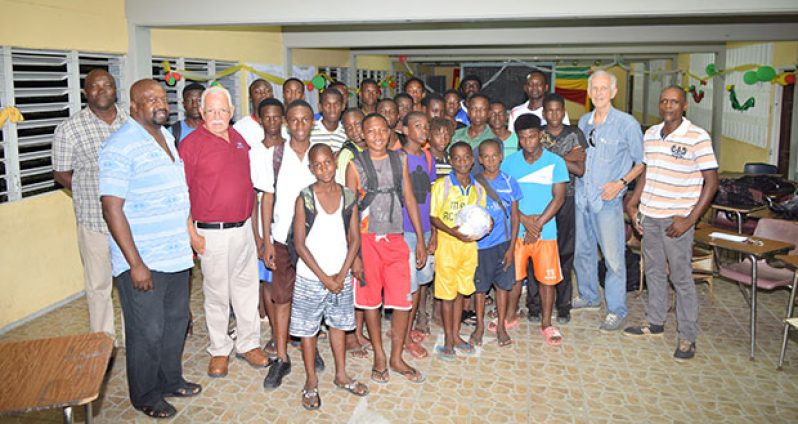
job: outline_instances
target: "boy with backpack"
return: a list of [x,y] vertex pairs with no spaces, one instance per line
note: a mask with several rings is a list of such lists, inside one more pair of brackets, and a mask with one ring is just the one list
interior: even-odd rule
[[[402,352],[409,322],[409,313],[412,307],[408,261],[409,250],[404,238],[402,206],[404,201],[417,239],[422,240],[424,236],[422,230],[417,202],[413,193],[402,152],[388,151],[388,144],[391,139],[391,130],[386,119],[378,114],[370,114],[364,118],[362,126],[368,148],[352,160],[347,171],[346,185],[358,194],[361,223],[361,258],[354,261],[353,272],[359,281],[355,288],[355,306],[365,310],[366,323],[374,352],[374,363],[371,376],[372,381],[381,384],[388,383],[389,369],[405,377],[411,382],[420,383],[425,379],[423,374],[406,363],[402,358]],[[392,340],[390,362],[387,358],[383,349],[380,325],[380,306],[393,310],[392,319]],[[427,259],[427,252],[424,243],[418,243],[415,250],[416,268],[423,268]]]
[[475,292],[474,276],[477,265],[477,246],[476,241],[460,232],[455,222],[459,212],[467,205],[478,205],[484,207],[486,203],[484,188],[476,182],[470,173],[474,160],[471,148],[466,142],[455,142],[450,149],[451,163],[454,169],[449,176],[436,181],[432,188],[431,209],[431,223],[438,230],[435,266],[436,281],[434,290],[436,298],[442,300],[441,311],[443,320],[445,340],[443,346],[437,346],[436,351],[441,359],[452,360],[456,357],[455,349],[463,354],[469,355],[475,352],[474,346],[460,337],[461,318],[463,306],[463,296],[468,296]]
[[315,410],[321,406],[315,360],[317,348],[317,337],[323,317],[329,329],[329,338],[335,361],[334,385],[357,396],[366,396],[369,388],[346,375],[345,366],[345,332],[355,329],[354,299],[350,269],[359,249],[359,238],[357,208],[354,193],[334,181],[336,168],[334,154],[327,144],[316,144],[308,152],[311,171],[316,178],[316,182],[302,190],[296,200],[293,224],[293,241],[297,256],[294,296],[291,312],[290,335],[301,338],[303,358],[306,374],[306,381],[302,393],[302,406],[309,410]]
[[470,341],[477,346],[481,345],[484,332],[484,320],[486,296],[491,287],[496,287],[497,320],[489,325],[489,330],[496,333],[499,346],[503,347],[513,343],[505,328],[508,298],[515,282],[514,256],[515,240],[518,236],[519,219],[518,202],[522,197],[519,182],[499,169],[504,158],[502,144],[498,139],[489,139],[481,142],[478,149],[480,161],[485,171],[474,176],[476,181],[485,188],[487,196],[486,208],[493,220],[494,225],[490,233],[477,242],[478,252],[478,263],[474,280],[476,291],[476,314],[477,324]]

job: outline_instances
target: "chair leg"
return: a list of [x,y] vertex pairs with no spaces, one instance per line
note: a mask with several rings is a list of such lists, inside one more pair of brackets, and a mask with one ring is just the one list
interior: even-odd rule
[[790,318],[791,318],[793,313],[796,294],[796,290],[798,289],[798,272],[795,272],[792,286],[786,313],[783,334],[782,346],[781,347],[777,369],[780,370],[782,369],[788,341],[790,328],[790,324],[785,321]]

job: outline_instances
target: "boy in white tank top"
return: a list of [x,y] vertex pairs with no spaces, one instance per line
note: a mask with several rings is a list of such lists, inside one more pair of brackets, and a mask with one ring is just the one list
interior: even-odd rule
[[302,406],[310,410],[318,409],[321,405],[315,364],[317,337],[323,317],[330,331],[329,336],[336,366],[334,381],[335,386],[358,396],[368,395],[368,387],[349,377],[345,369],[345,332],[355,329],[354,297],[350,269],[359,249],[360,242],[358,214],[353,192],[335,182],[336,166],[335,156],[327,144],[316,144],[308,151],[309,166],[317,181],[302,191],[296,201],[293,225],[293,242],[298,256],[289,333],[293,336],[301,338],[306,377],[302,398]]

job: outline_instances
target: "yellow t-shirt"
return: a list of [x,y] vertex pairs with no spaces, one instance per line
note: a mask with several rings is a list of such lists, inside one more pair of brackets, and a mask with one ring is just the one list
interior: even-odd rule
[[[431,196],[431,208],[430,215],[439,219],[446,225],[451,227],[455,226],[456,215],[467,205],[471,205],[475,204],[485,208],[486,204],[486,193],[483,187],[471,177],[471,183],[466,187],[461,186],[452,172],[450,175],[439,179],[433,184]],[[439,236],[442,235],[451,237],[442,232]]]

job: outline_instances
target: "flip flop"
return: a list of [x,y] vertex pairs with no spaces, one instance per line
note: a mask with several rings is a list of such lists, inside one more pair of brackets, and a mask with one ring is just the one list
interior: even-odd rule
[[318,410],[321,405],[321,399],[318,392],[318,388],[315,387],[311,389],[302,389],[302,406],[307,410]]
[[519,326],[520,322],[520,316],[516,316],[518,317],[513,321],[505,320],[505,329],[508,331],[514,329]]
[[454,350],[459,353],[463,355],[468,356],[472,355],[475,353],[475,349],[473,345],[471,343],[467,342],[463,342],[454,346]]
[[367,350],[364,346],[359,346],[348,350],[347,351],[353,359],[354,358],[361,359],[365,359],[369,358],[368,348]]
[[353,379],[350,383],[342,384],[334,381],[334,385],[340,389],[344,390],[356,396],[361,397],[368,395],[369,391],[367,386]]
[[411,330],[409,333],[409,337],[412,342],[415,343],[419,343],[423,342],[426,336],[427,335],[422,332],[417,330]]
[[384,384],[388,383],[389,379],[389,371],[387,368],[383,370],[377,370],[376,368],[372,368],[371,378],[370,376],[371,381],[377,384]]
[[404,345],[404,349],[410,353],[414,358],[418,359],[422,359],[428,357],[428,353],[426,349],[421,345],[417,343],[410,343]]
[[555,346],[553,347],[561,346],[563,338],[562,335],[557,328],[553,326],[549,326],[544,329],[541,329],[540,332],[549,346]]
[[417,384],[423,383],[426,379],[426,376],[419,371],[413,368],[407,370],[401,371],[395,369],[391,369],[391,372],[398,374],[404,377],[412,383]]
[[171,392],[163,394],[163,397],[192,397],[198,395],[202,390],[202,386],[196,383],[186,382],[184,385],[178,388]]
[[266,344],[263,349],[267,356],[271,358],[273,358],[277,356],[277,352],[275,343],[273,339],[270,339]]
[[164,400],[160,400],[156,405],[152,406],[145,406],[138,409],[143,413],[150,417],[158,419],[166,419],[171,418],[176,415],[177,411],[174,406]]
[[440,359],[446,361],[452,361],[456,360],[456,354],[454,350],[449,351],[442,345],[438,345],[440,346],[436,346],[435,351],[439,358]]

